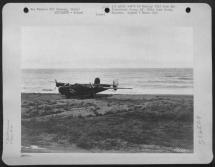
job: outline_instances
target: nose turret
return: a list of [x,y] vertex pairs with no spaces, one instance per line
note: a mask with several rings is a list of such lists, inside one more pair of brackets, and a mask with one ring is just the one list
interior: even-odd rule
[[59,87],[58,90],[60,94],[65,94],[65,90],[64,87]]

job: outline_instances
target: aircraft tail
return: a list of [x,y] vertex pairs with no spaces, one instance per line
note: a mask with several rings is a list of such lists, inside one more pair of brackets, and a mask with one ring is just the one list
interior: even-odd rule
[[66,83],[59,82],[55,79],[56,88],[57,87],[64,86],[65,84]]

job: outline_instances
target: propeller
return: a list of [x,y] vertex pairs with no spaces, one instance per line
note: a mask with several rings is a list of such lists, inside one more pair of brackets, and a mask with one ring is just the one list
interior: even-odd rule
[[119,83],[118,80],[113,80],[113,90],[115,90],[116,91],[118,87]]
[[91,88],[94,88],[94,86],[90,81],[89,85],[90,83]]

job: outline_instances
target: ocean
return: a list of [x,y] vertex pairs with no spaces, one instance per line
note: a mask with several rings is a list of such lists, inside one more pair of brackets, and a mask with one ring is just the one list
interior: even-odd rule
[[101,93],[110,94],[110,93],[117,94],[193,94],[193,68],[157,68],[125,69],[121,69],[114,68],[110,69],[22,69],[22,92],[29,93],[56,93],[59,91],[55,87],[54,79],[60,82],[73,83],[94,83],[94,78],[99,77],[102,83],[112,84],[113,80],[117,80],[119,84],[118,88],[119,87],[128,87],[133,89],[120,89],[116,91],[112,90],[108,90]]

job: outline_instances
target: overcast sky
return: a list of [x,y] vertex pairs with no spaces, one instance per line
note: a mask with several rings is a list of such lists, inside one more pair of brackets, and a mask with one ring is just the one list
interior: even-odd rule
[[188,67],[193,67],[193,39],[192,28],[184,27],[145,27],[138,26],[134,27],[130,26],[116,26],[99,25],[77,26],[66,26],[26,27],[22,29],[22,68],[144,68],[181,67],[181,68]]

